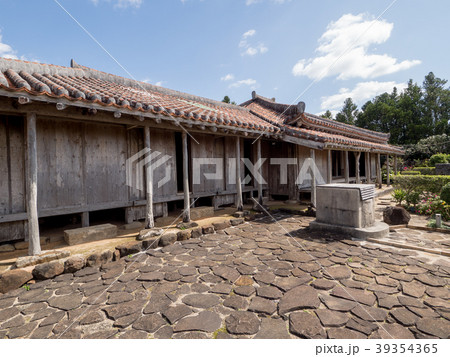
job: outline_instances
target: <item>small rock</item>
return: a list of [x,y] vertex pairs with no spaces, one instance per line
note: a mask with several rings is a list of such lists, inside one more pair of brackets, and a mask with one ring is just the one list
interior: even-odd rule
[[193,238],[193,239],[201,237],[203,233],[202,232],[202,228],[200,227],[196,227],[191,230],[191,238]]
[[142,242],[127,242],[116,247],[116,249],[120,252],[120,256],[123,257],[141,252],[142,250]]
[[73,273],[84,268],[85,266],[85,259],[83,255],[79,254],[78,255],[74,255],[68,258],[64,263],[64,273]]
[[383,211],[383,221],[386,223],[390,225],[401,225],[408,224],[411,218],[410,214],[403,207],[395,206],[387,206]]
[[177,240],[177,233],[167,232],[160,236],[160,238],[159,245],[163,247],[170,245],[176,242]]
[[213,225],[206,225],[202,227],[202,233],[205,234],[210,234],[214,233],[214,229]]
[[214,228],[216,231],[220,231],[230,227],[230,222],[228,221],[224,221],[222,222],[217,222],[212,224]]
[[63,273],[64,273],[64,266],[61,262],[57,261],[53,261],[51,262],[45,263],[38,265],[34,268],[32,273],[35,279],[39,280],[50,279],[54,277]]
[[237,226],[243,224],[245,222],[243,218],[235,218],[230,220],[230,224],[233,226]]
[[196,221],[191,221],[189,222],[181,222],[176,225],[177,228],[180,229],[186,229],[191,228],[198,227],[198,223],[194,222]]
[[4,294],[9,291],[14,290],[19,288],[29,281],[33,279],[33,275],[30,271],[23,269],[13,269],[15,270],[10,270],[0,274],[0,293]]
[[138,237],[137,238],[138,241],[146,240],[146,239],[155,237],[159,236],[163,233],[163,229],[157,228],[153,228],[151,229],[147,229],[141,230]]
[[183,230],[177,233],[177,240],[180,241],[185,241],[190,239],[191,237],[191,231],[189,230]]

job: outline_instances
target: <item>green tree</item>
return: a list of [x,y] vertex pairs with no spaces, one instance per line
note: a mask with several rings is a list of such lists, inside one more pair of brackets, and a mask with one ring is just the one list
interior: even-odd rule
[[222,102],[230,104],[236,105],[236,102],[235,101],[231,101],[229,97],[230,96],[225,95],[222,101]]
[[424,121],[430,130],[432,135],[437,135],[445,132],[449,133],[450,105],[450,90],[445,88],[447,81],[436,77],[432,71],[425,78],[423,84],[423,113]]
[[357,106],[358,105],[354,104],[351,98],[348,98],[344,101],[344,105],[340,112],[336,114],[336,121],[344,123],[353,125],[355,124],[355,120],[358,113]]
[[323,118],[332,120],[333,118],[333,116],[330,110],[328,110],[320,116]]

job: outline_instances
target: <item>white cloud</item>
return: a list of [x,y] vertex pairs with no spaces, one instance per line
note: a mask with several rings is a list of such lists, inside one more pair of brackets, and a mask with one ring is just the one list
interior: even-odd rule
[[235,78],[233,74],[228,74],[220,78],[221,81],[230,81],[234,79]]
[[248,86],[252,88],[253,89],[255,89],[257,85],[257,81],[253,79],[249,78],[250,79],[241,80],[234,82],[228,86],[230,87],[228,88],[238,88],[244,86]]
[[96,5],[97,5],[102,1],[110,3],[114,3],[114,8],[119,8],[124,9],[129,7],[133,7],[138,8],[142,5],[143,1],[144,0],[90,0]]
[[393,81],[384,82],[372,81],[367,82],[359,82],[353,89],[341,88],[338,93],[330,96],[322,97],[321,100],[321,110],[328,110],[341,109],[345,100],[350,97],[359,107],[372,98],[385,92],[391,93],[395,86],[400,91],[407,87],[407,83],[397,83]]
[[256,30],[252,29],[246,32],[242,35],[241,40],[239,43],[239,47],[244,49],[244,51],[240,54],[243,55],[254,56],[258,54],[262,54],[267,52],[269,50],[268,49],[263,43],[259,43],[255,45],[253,45],[248,42],[248,38],[252,37],[256,35]]
[[16,51],[9,45],[5,43],[2,42],[2,36],[0,32],[0,57],[2,57],[12,59],[17,59]]
[[162,86],[164,82],[165,81],[159,81],[154,84],[157,86]]
[[407,69],[422,62],[418,60],[406,60],[399,63],[397,59],[386,54],[369,54],[370,45],[385,43],[390,37],[394,25],[384,20],[373,20],[366,14],[353,15],[345,14],[335,22],[331,22],[319,40],[319,46],[315,49],[319,53],[317,57],[298,61],[292,71],[295,76],[306,76],[312,79],[319,80],[329,76],[335,76],[339,79],[360,78],[366,79],[373,78]]

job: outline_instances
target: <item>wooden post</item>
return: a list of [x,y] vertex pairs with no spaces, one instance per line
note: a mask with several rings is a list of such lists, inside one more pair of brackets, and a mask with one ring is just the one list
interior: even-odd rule
[[394,175],[397,175],[398,173],[398,166],[397,159],[397,155],[394,155]]
[[[153,173],[151,168],[149,164],[145,171],[146,183],[146,210],[145,229],[154,228],[154,223],[153,200]],[[145,147],[149,150],[151,149],[150,128],[146,126],[144,129],[144,143]]]
[[81,212],[81,217],[82,227],[89,227],[89,212],[83,212],[82,214]]
[[27,209],[28,221],[29,243],[28,255],[39,255],[41,252],[39,228],[37,205],[37,160],[36,127],[36,113],[28,113],[26,118],[27,124]]
[[236,136],[236,191],[237,193],[236,204],[238,212],[243,210],[243,199],[242,195],[241,176],[241,165],[240,144],[240,138]]
[[344,159],[345,177],[345,182],[348,183],[350,182],[349,171],[349,158],[348,151],[344,151]]
[[371,157],[369,152],[366,152],[365,155],[365,169],[366,183],[369,184],[371,183],[371,161],[370,163]]
[[389,155],[386,155],[386,159],[387,175],[387,186],[390,186],[390,168]]
[[312,160],[312,165],[310,166],[311,170],[311,203],[313,207],[316,207],[316,182],[315,171],[316,167],[315,162],[315,151],[314,149],[310,149],[310,156]]
[[355,158],[355,167],[356,179],[356,183],[359,184],[361,183],[360,174],[360,160],[361,152],[354,152]]
[[[257,183],[258,187],[258,201],[260,205],[263,205],[263,195],[262,182],[259,182]],[[261,140],[260,138],[257,142],[257,162],[260,162],[261,158]],[[262,178],[262,166],[259,170],[259,173]]]
[[381,164],[381,154],[379,153],[377,153],[376,170],[376,177],[377,183],[380,189],[382,186],[382,181]]
[[183,178],[184,200],[184,205],[183,222],[190,222],[190,203],[189,182],[189,174],[188,167],[189,163],[188,152],[188,145],[187,134],[184,130],[182,133],[183,161]]
[[330,184],[332,183],[332,152],[330,148],[327,152],[327,183]]

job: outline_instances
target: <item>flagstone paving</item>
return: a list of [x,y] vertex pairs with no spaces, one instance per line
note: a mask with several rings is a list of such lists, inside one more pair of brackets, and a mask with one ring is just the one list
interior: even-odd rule
[[0,296],[0,338],[365,338],[450,338],[450,258],[372,244],[355,242],[332,234],[308,232],[306,218],[277,214],[275,222],[269,217],[164,247],[95,268],[86,268],[73,274],[67,274],[31,285]]

